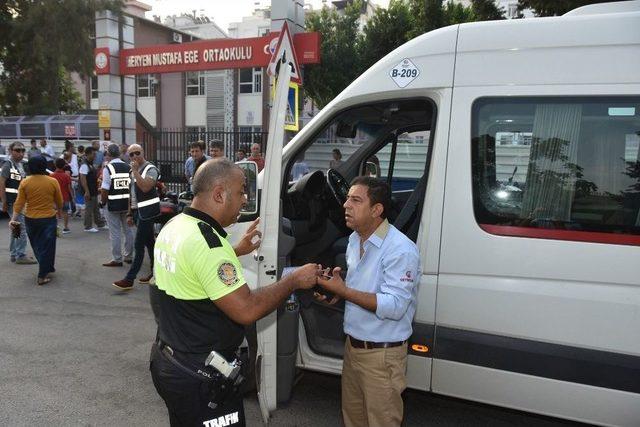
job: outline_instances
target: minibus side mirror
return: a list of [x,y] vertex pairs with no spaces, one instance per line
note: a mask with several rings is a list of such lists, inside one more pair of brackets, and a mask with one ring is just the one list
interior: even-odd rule
[[378,166],[376,163],[372,162],[366,162],[365,167],[365,175],[368,176],[375,178],[379,177],[379,171]]
[[252,161],[240,161],[235,163],[243,170],[245,177],[245,193],[247,198],[247,202],[240,212],[241,215],[254,215],[258,213],[258,194],[257,187],[258,167],[256,163]]

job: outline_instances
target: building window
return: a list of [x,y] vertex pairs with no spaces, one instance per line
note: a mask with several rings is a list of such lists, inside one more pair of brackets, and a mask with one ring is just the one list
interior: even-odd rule
[[518,7],[517,3],[513,4],[513,3],[508,5],[507,16],[507,18],[513,19],[518,17],[518,11],[517,7]]
[[155,77],[150,74],[142,74],[136,76],[137,95],[139,98],[148,97],[155,97],[156,93],[155,84]]
[[98,78],[96,75],[92,75],[90,79],[90,85],[91,99],[98,99],[99,96],[98,91]]
[[205,95],[205,74],[201,72],[186,72],[186,96],[194,96]]
[[640,245],[640,119],[640,98],[627,97],[555,98],[488,98],[477,100],[473,107],[472,160],[474,213],[477,221],[484,230],[494,234],[538,238],[621,244]]
[[262,93],[262,68],[248,68],[240,70],[239,87],[239,92],[248,94],[249,93]]

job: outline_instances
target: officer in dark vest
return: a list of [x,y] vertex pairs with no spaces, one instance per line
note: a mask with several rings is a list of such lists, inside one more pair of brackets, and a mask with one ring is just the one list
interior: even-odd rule
[[[3,165],[0,174],[0,200],[2,204],[2,212],[8,214],[10,218],[13,216],[13,206],[18,194],[18,188],[22,180],[26,175],[22,163],[25,152],[25,146],[20,142],[13,142],[9,147],[9,157]],[[19,264],[35,264],[36,260],[32,257],[26,256],[27,236],[24,215],[20,214],[17,218],[21,224],[19,237],[14,237],[12,232],[10,240],[10,260]]]
[[[120,151],[117,144],[109,144],[107,151],[109,162],[103,169],[103,178],[101,188],[101,200],[100,207],[107,206],[107,212],[106,216],[112,247],[112,260],[101,265],[108,267],[119,267],[123,265],[123,261],[127,263],[132,263],[133,245],[133,230],[127,223],[127,214],[129,210],[130,188],[130,166],[120,159]],[[122,238],[123,234],[125,239],[123,254],[122,247]]]
[[[160,199],[156,187],[159,176],[159,171],[154,165],[145,159],[143,148],[138,144],[133,144],[128,147],[128,156],[130,160],[131,174],[132,179],[130,197],[130,208],[127,214],[127,221],[130,226],[136,225],[136,230],[134,247],[135,255],[132,265],[124,279],[114,282],[113,286],[121,290],[128,290],[132,289],[136,277],[141,268],[144,259],[145,247],[148,251],[153,269],[154,235],[154,220],[160,213]],[[139,279],[139,283],[149,283],[154,275],[149,275]]]
[[[211,365],[220,367],[222,358],[231,363],[244,337],[244,325],[252,324],[278,307],[297,289],[314,287],[322,267],[312,263],[301,267],[274,284],[255,290],[250,289],[246,283],[238,256],[250,254],[260,244],[251,240],[260,236],[256,220],[234,248],[228,241],[224,228],[237,221],[241,207],[246,203],[245,188],[245,177],[242,169],[228,160],[208,160],[196,172],[193,182],[194,199],[191,205],[164,226],[156,241],[154,268],[156,287],[150,287],[158,294],[159,306],[158,339],[152,353],[151,370],[154,386],[167,405],[171,426],[203,426],[221,425],[237,427],[245,425],[242,395],[233,392],[234,388],[223,388],[224,383]],[[216,357],[208,358],[212,351],[218,352]]]

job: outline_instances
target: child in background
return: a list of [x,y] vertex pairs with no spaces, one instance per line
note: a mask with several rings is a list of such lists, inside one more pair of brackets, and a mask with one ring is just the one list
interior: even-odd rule
[[58,181],[61,191],[63,199],[63,205],[62,210],[58,212],[58,218],[62,217],[64,227],[61,234],[68,234],[70,231],[68,224],[69,219],[70,205],[73,195],[72,184],[71,177],[63,170],[66,163],[64,159],[59,158],[55,160],[55,171],[50,176]]

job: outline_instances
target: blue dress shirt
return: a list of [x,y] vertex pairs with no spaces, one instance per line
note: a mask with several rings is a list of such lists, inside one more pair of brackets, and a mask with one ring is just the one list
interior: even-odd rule
[[364,292],[376,294],[378,310],[374,313],[348,301],[345,301],[344,332],[356,339],[375,342],[394,342],[407,340],[412,335],[412,320],[416,311],[417,295],[417,287],[420,277],[419,253],[416,245],[400,231],[385,220],[371,236],[363,243],[364,253],[360,258],[360,236],[355,232],[351,234],[346,252],[347,267],[346,286]]

